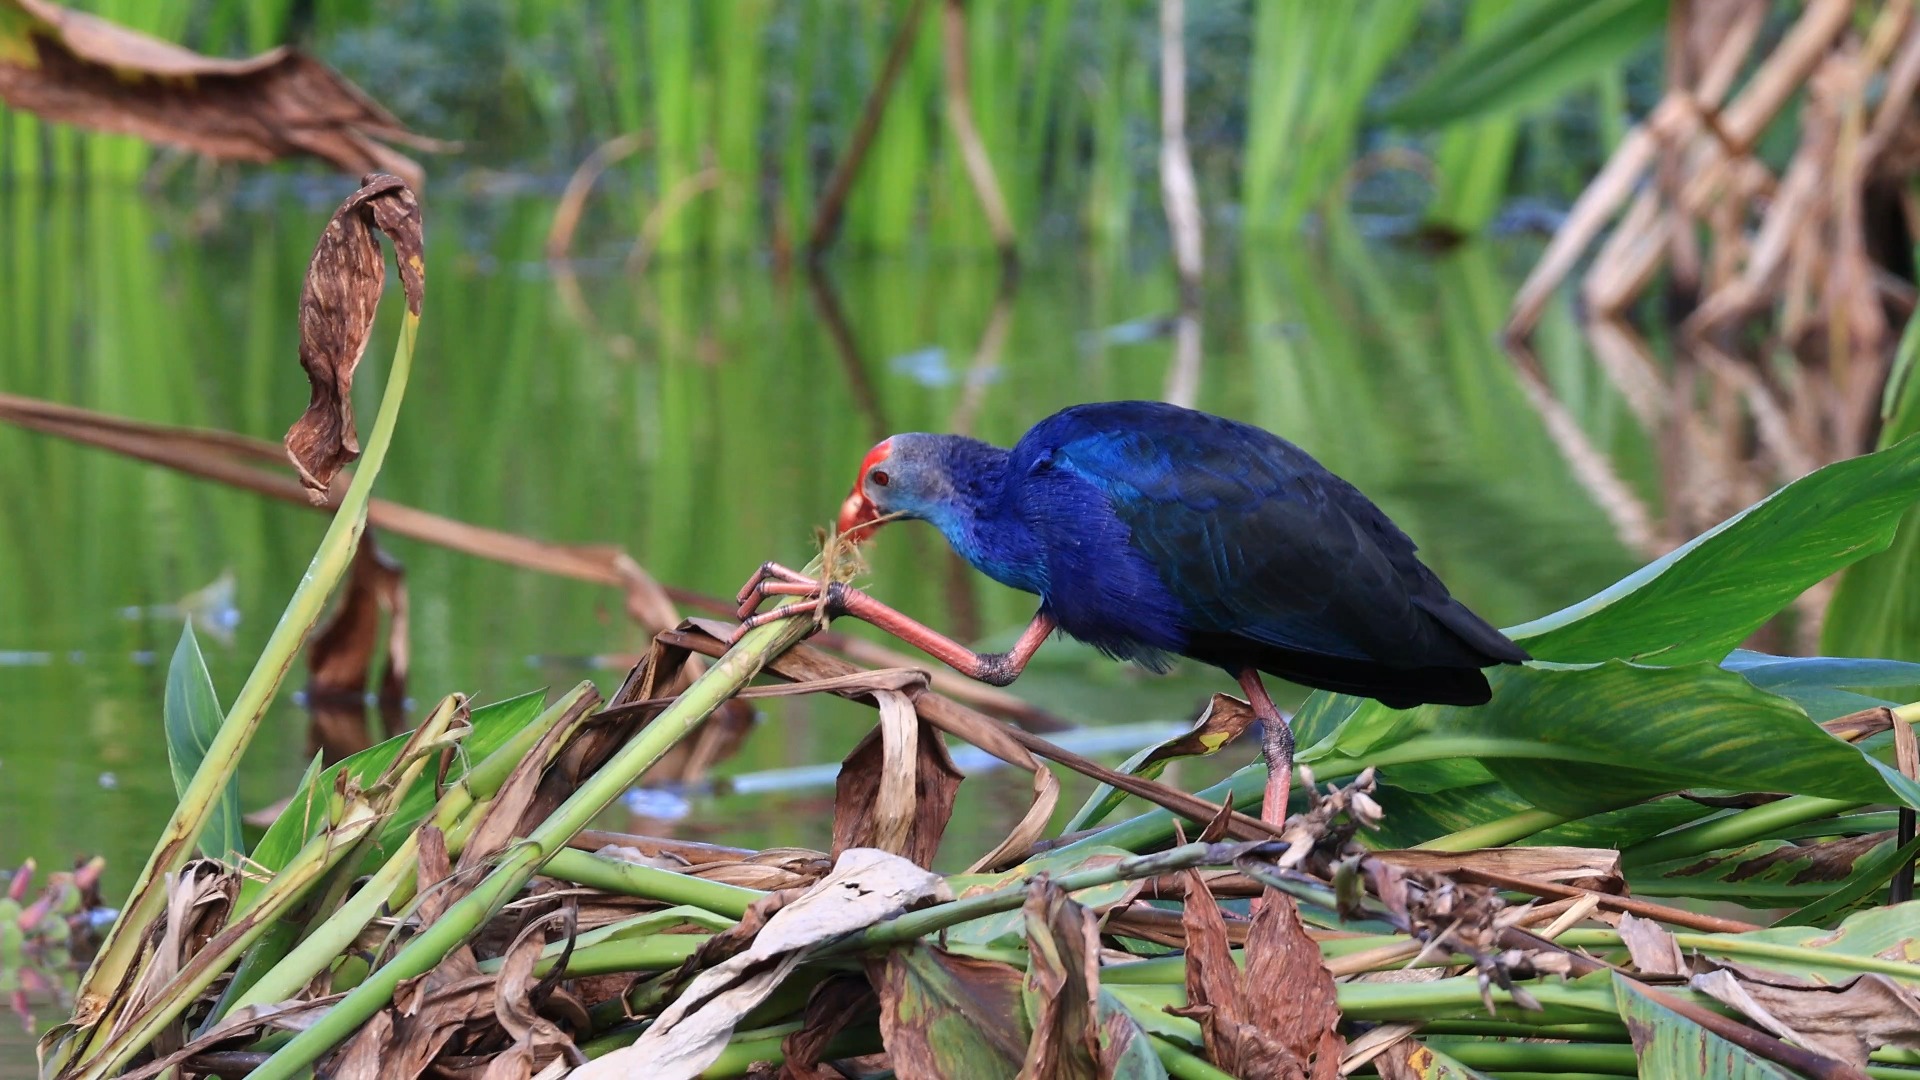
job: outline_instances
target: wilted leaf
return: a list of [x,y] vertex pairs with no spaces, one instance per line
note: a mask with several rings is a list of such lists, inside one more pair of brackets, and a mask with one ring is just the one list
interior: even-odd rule
[[1690,970],[1685,956],[1671,933],[1652,920],[1635,917],[1629,913],[1622,913],[1618,928],[1623,943],[1628,948],[1634,967],[1644,975],[1667,976],[1685,976]]
[[410,652],[407,588],[402,564],[380,549],[372,529],[363,531],[335,614],[312,636],[306,652],[310,675],[307,691],[310,700],[347,698],[357,704],[364,698],[383,613],[390,617],[386,663],[378,696],[384,701],[404,700]]
[[560,1059],[570,1066],[582,1065],[586,1059],[573,1042],[554,1022],[541,1015],[539,1006],[555,988],[556,979],[536,980],[533,971],[544,950],[544,930],[549,924],[558,923],[564,938],[572,938],[572,908],[561,908],[532,921],[523,927],[504,955],[496,982],[494,1013],[502,1029],[514,1042],[491,1059],[482,1080],[529,1080],[536,1069]]
[[1797,1080],[1794,1073],[1711,1032],[1653,1000],[1631,982],[1616,976],[1614,982],[1616,997],[1622,1018],[1626,1021],[1642,1077],[1687,1077],[1699,1080]]
[[[336,1053],[331,1067],[320,1072],[340,1080],[413,1080],[423,1074],[468,1024],[492,1018],[496,978],[480,971],[470,946],[464,943],[451,950],[429,973],[402,983],[395,993],[392,1005],[376,1014]],[[440,830],[430,826],[421,830],[418,863],[419,897],[416,914],[422,926],[436,920],[480,880],[475,875],[455,875]]]
[[310,405],[284,437],[288,455],[314,503],[324,502],[331,482],[340,469],[358,458],[360,451],[352,413],[351,388],[355,369],[368,342],[386,272],[375,230],[392,239],[409,312],[420,315],[424,284],[423,233],[419,208],[412,191],[396,177],[373,173],[336,211],[317,244],[302,289],[300,304],[300,360],[312,386]]
[[1094,1015],[1094,1003],[1099,991],[1099,931],[1091,915],[1043,876],[1031,882],[1022,912],[1027,930],[1028,966],[1024,986],[1025,1016],[1032,1033],[1020,1074],[1022,1080],[1099,1080],[1102,1076],[1100,1042]]
[[[225,721],[190,622],[184,624],[181,638],[169,666],[162,713],[169,763],[177,795],[183,795]],[[230,779],[218,794],[216,806],[198,840],[201,851],[213,859],[227,860],[246,850],[239,803],[237,780]]]
[[413,134],[345,78],[301,51],[283,47],[240,61],[207,57],[89,14],[39,0],[0,0],[0,102],[47,119],[178,146],[220,159],[262,162],[303,155],[316,157],[351,175],[380,170],[404,177],[416,188],[423,179],[419,165],[378,141],[388,140],[433,150],[441,145]]
[[1740,965],[1730,965],[1694,976],[1691,986],[1734,1008],[1774,1034],[1818,1052],[1863,1067],[1870,1052],[1887,1046],[1920,1050],[1920,998],[1882,974],[1862,974],[1834,986]]
[[1482,849],[1458,852],[1413,849],[1376,851],[1372,856],[1407,869],[1416,869],[1438,874],[1477,873],[1571,885],[1603,892],[1624,892],[1619,853],[1611,849],[1547,846],[1529,846]]
[[921,867],[930,867],[951,815],[957,790],[964,776],[951,759],[941,732],[917,716],[906,694],[895,691],[876,691],[882,721],[846,757],[837,779],[832,850],[835,857],[851,847],[871,847],[900,854]]
[[[1241,736],[1251,725],[1255,717],[1250,704],[1228,695],[1216,693],[1191,729],[1177,736],[1145,748],[1122,763],[1118,771],[1151,779],[1158,778],[1169,762],[1184,758],[1210,755]],[[1100,784],[1062,831],[1070,833],[1096,825],[1120,805],[1126,795],[1107,784]]]
[[799,1029],[782,1040],[782,1052],[785,1059],[785,1071],[781,1074],[790,1080],[796,1077],[812,1077],[828,1046],[849,1025],[859,1022],[873,1022],[878,999],[866,981],[858,976],[829,977],[810,993]]
[[1337,1077],[1344,1043],[1337,1029],[1339,1014],[1333,982],[1317,945],[1307,936],[1292,899],[1274,888],[1266,889],[1248,934],[1244,973],[1232,962],[1223,917],[1199,873],[1188,870],[1184,913],[1187,941],[1187,1006],[1176,1013],[1199,1020],[1204,1033],[1209,1060],[1231,1074],[1304,1080],[1333,1080]]
[[833,873],[771,915],[746,949],[699,973],[634,1044],[599,1058],[573,1073],[580,1080],[606,1080],[643,1070],[650,1080],[675,1080],[698,1075],[719,1056],[738,1021],[774,991],[811,948],[872,925],[928,899],[944,899],[948,894],[944,880],[897,856],[872,849],[855,848],[841,854]]
[[1858,560],[1886,548],[1902,515],[1920,496],[1920,438],[1910,438],[1888,449],[1828,465],[1790,484],[1694,540],[1590,598],[1507,632],[1537,659],[1561,663],[1595,663],[1616,658],[1635,658],[1674,666],[1700,660],[1717,661],[1810,586]]
[[918,940],[867,962],[867,970],[881,1002],[881,1034],[893,1068],[901,1080],[938,1080],[961,1076],[983,1080],[1013,1080],[1024,1063],[1028,1040],[1024,1022],[1022,972],[1008,964],[956,954]]

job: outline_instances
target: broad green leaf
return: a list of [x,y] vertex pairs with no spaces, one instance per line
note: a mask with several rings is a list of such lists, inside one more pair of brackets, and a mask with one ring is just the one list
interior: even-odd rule
[[[242,885],[238,910],[244,910],[264,886],[263,878],[280,869],[318,830],[325,819],[326,801],[342,772],[362,787],[372,783],[394,763],[409,737],[402,733],[346,758],[304,781],[291,801],[258,842],[249,858],[264,874],[249,877]],[[540,714],[545,693],[537,691],[475,709],[470,714],[471,733],[463,740],[461,757],[449,772],[450,781],[464,774],[466,768],[504,745],[515,733]],[[429,770],[403,798],[393,817],[383,824],[375,854],[390,851],[398,839],[416,827],[433,805],[433,770]]]
[[[164,695],[163,718],[169,764],[178,797],[184,794],[225,720],[190,621],[187,621],[170,663]],[[208,857],[230,862],[246,849],[236,780],[229,777],[197,843]]]
[[1616,976],[1613,983],[1621,1017],[1626,1021],[1638,1060],[1640,1076],[1648,1080],[1796,1080],[1795,1074],[1708,1031],[1652,999],[1626,979]]
[[[956,897],[995,891],[1013,885],[1042,872],[1056,877],[1069,872],[1112,864],[1132,857],[1132,853],[1120,848],[1095,846],[1087,849],[1040,856],[999,873],[951,875],[947,880]],[[1020,908],[961,923],[945,931],[943,940],[957,945],[1017,948],[1025,942],[1025,918]],[[1082,890],[1069,894],[1074,901],[1097,912],[1125,898],[1137,883],[1121,881]]]
[[1440,59],[1420,82],[1389,104],[1379,115],[1384,122],[1414,127],[1435,128],[1463,120],[1484,118],[1544,104],[1566,91],[1587,82],[1658,40],[1666,24],[1667,0],[1527,0],[1511,8],[1499,21]]
[[1344,772],[1366,763],[1381,764],[1383,782],[1393,783],[1395,762],[1476,758],[1517,795],[1543,810],[1583,817],[1682,788],[1697,787],[1788,792],[1841,799],[1920,802],[1920,787],[1854,746],[1826,734],[1789,700],[1760,691],[1740,676],[1705,662],[1664,669],[1612,661],[1589,667],[1507,667],[1490,672],[1496,690],[1490,704],[1472,708],[1429,706],[1403,712],[1394,733],[1359,759],[1324,758]]
[[[1909,508],[1889,549],[1848,569],[1832,595],[1822,626],[1821,652],[1834,654],[1883,656],[1920,661],[1920,508]],[[1909,319],[1898,348],[1882,406],[1883,422],[1879,445],[1886,447],[1920,431],[1920,317]]]
[[1738,649],[1723,662],[1723,666],[1738,673],[1759,688],[1793,700],[1819,722],[1875,706],[1903,704],[1920,698],[1920,664],[1889,660],[1824,657],[1780,657]]
[[1701,536],[1587,600],[1507,631],[1539,660],[1561,663],[1597,663],[1619,657],[1675,665],[1702,660],[1718,661],[1808,587],[1889,544],[1898,520],[1920,496],[1920,438],[1910,438],[1888,449],[1829,465],[1793,482]]

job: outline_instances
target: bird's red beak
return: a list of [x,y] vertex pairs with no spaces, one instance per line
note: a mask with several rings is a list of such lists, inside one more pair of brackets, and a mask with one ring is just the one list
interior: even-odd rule
[[875,446],[864,458],[851,493],[843,503],[835,531],[857,544],[871,537],[878,527],[875,523],[880,517],[879,511],[865,493],[865,485],[871,470],[886,459],[890,452],[890,438]]

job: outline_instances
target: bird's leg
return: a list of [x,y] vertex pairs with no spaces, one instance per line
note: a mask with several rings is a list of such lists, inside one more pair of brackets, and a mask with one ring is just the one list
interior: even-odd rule
[[[1012,648],[1004,653],[979,653],[860,591],[837,581],[824,584],[776,563],[766,563],[749,580],[739,593],[741,625],[735,637],[772,620],[823,611],[830,616],[845,615],[865,621],[929,654],[966,676],[997,686],[1004,686],[1014,681],[1057,624],[1051,615],[1039,612]],[[812,598],[759,614],[755,609],[767,596],[804,596]]]
[[1285,825],[1293,769],[1294,737],[1288,720],[1275,705],[1265,689],[1259,671],[1248,666],[1238,673],[1237,678],[1263,728],[1262,752],[1269,770],[1269,777],[1262,804],[1260,820],[1276,826]]

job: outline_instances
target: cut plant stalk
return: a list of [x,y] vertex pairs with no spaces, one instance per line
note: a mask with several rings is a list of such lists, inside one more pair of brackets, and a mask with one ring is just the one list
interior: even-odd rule
[[[417,883],[418,829],[411,831],[385,863],[345,902],[336,908],[266,972],[231,995],[233,1003],[215,1008],[216,1019],[235,1009],[289,999],[341,955],[378,914],[412,901]],[[561,697],[464,776],[443,796],[429,821],[445,835],[448,855],[458,857],[472,828],[483,815],[509,774],[555,725],[571,714],[586,695],[595,692],[592,684],[583,682]]]
[[[116,991],[131,976],[142,935],[164,908],[163,878],[184,864],[298,653],[305,636],[317,622],[331,591],[344,578],[364,528],[367,502],[390,445],[405,394],[420,318],[410,310],[405,316],[376,421],[341,504],[306,571],[207,753],[134,885],[119,918],[110,927],[76,995],[75,1019],[83,1030],[104,1016]],[[68,1061],[73,1045],[56,1029],[52,1063]],[[96,1026],[86,1047],[73,1061],[91,1060],[102,1048]]]
[[[321,1020],[282,1047],[254,1075],[257,1080],[291,1080],[390,1001],[400,981],[432,970],[446,954],[476,933],[553,855],[566,849],[568,839],[582,829],[697,725],[752,680],[772,657],[811,633],[814,625],[807,619],[780,619],[751,631],[576,791],[526,839],[508,848],[491,874],[339,1002]],[[808,572],[820,572],[817,559]]]
[[75,1073],[79,1080],[98,1080],[118,1072],[194,1002],[269,926],[299,902],[314,885],[379,824],[380,819],[364,802],[354,801],[343,818],[310,841],[289,867],[276,876],[259,902],[242,917],[226,927],[193,956],[156,999],[139,1013],[122,1019],[122,1029],[104,1043],[85,1068]]

